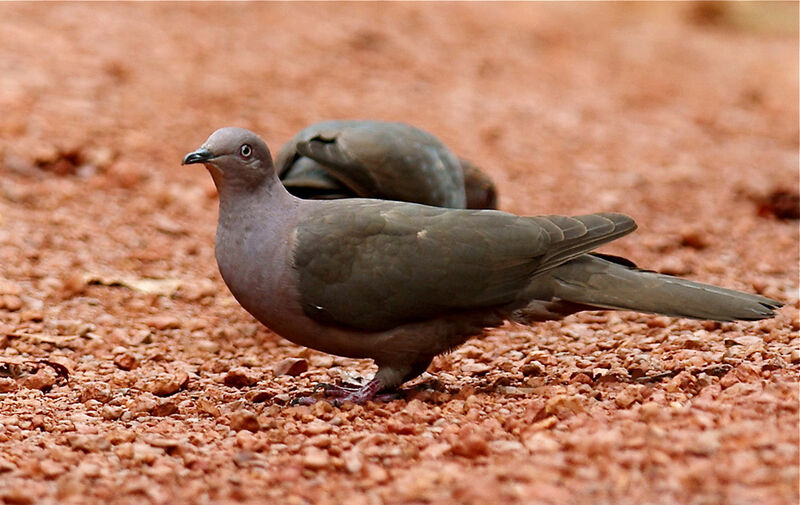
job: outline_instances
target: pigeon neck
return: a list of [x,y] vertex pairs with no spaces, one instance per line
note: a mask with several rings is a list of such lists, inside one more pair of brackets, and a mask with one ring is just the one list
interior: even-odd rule
[[225,180],[212,170],[212,175],[219,194],[220,210],[220,220],[225,220],[227,216],[237,216],[258,214],[275,209],[287,204],[293,198],[273,172],[257,183],[252,183],[236,180]]

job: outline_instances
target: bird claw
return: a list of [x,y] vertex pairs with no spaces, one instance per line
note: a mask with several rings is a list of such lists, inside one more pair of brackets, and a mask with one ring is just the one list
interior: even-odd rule
[[324,395],[328,397],[335,398],[342,398],[351,395],[359,393],[363,387],[350,387],[338,385],[328,384],[322,384],[322,390]]
[[[398,393],[386,393],[378,394],[381,390],[383,386],[378,379],[373,379],[362,387],[350,388],[342,386],[321,383],[316,385],[314,389],[315,392],[321,390],[324,397],[329,400],[331,404],[338,407],[342,405],[346,402],[362,405],[369,401],[390,401],[399,398]],[[299,397],[292,400],[291,405],[310,405],[316,403],[317,399],[313,397]]]
[[353,383],[345,383],[341,385],[337,385],[328,383],[317,383],[314,388],[314,392],[321,391],[328,396],[339,396],[357,392],[365,386]]
[[289,405],[292,406],[309,406],[314,404],[318,401],[316,398],[308,396],[299,396],[301,397],[296,397],[290,400]]

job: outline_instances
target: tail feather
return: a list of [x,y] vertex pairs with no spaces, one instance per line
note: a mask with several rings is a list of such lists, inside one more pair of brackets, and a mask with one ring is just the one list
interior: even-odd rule
[[546,274],[550,280],[538,279],[546,284],[552,297],[569,302],[601,308],[638,311],[671,316],[719,321],[758,320],[774,316],[774,311],[782,306],[780,302],[761,296],[634,268],[591,255],[583,255],[552,270]]

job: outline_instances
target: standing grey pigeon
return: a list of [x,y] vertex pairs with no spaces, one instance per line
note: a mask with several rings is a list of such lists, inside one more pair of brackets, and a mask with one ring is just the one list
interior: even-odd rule
[[490,178],[471,162],[456,157],[444,144],[431,134],[404,123],[367,120],[332,120],[314,124],[302,130],[284,145],[278,153],[275,163],[278,175],[291,194],[303,198],[329,199],[361,197],[405,201],[452,208],[496,208],[497,202],[496,188]]
[[329,391],[353,402],[364,402],[421,374],[434,357],[507,320],[526,324],[561,317],[584,309],[620,309],[721,321],[770,318],[781,303],[767,298],[638,269],[625,260],[589,253],[593,250],[636,229],[633,219],[622,214],[602,213],[573,217],[557,216],[523,217],[492,210],[456,210],[402,202],[364,199],[306,200],[293,197],[279,181],[266,144],[255,133],[239,128],[223,128],[213,133],[201,148],[184,156],[183,164],[205,163],[218,189],[220,203],[215,255],[223,279],[241,305],[268,328],[299,345],[342,356],[373,359],[379,367],[375,378],[360,389]]

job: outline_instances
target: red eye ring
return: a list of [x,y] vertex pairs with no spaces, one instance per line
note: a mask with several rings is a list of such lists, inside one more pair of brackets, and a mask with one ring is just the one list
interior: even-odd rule
[[252,149],[250,145],[248,144],[243,144],[240,148],[239,155],[244,158],[249,158],[252,154]]

